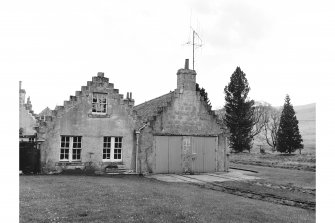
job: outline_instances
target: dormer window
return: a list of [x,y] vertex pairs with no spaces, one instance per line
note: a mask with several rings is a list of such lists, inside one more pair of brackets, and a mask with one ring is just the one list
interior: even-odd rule
[[103,93],[93,93],[92,104],[92,113],[102,114],[106,114],[107,112],[107,94]]

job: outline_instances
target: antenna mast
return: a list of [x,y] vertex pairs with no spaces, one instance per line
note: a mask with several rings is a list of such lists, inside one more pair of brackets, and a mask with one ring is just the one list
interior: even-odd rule
[[[197,32],[191,27],[190,27],[192,31],[192,44],[189,40],[186,44],[188,45],[192,45],[192,55],[193,69],[194,71],[195,57],[195,50],[197,47],[201,47],[202,45],[202,41]],[[200,43],[196,43],[196,36],[198,40],[199,38]]]

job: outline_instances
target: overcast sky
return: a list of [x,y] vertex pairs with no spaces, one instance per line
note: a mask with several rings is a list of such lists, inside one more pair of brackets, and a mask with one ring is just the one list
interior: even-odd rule
[[[4,72],[19,81],[23,80],[23,87],[31,98],[34,111],[38,113],[47,106],[54,110],[55,105],[60,105],[84,85],[99,72],[103,72],[122,94],[132,92],[136,105],[176,89],[176,71],[183,67],[185,58],[192,60],[192,49],[186,42],[191,40],[190,25],[196,30],[201,38],[203,45],[196,50],[195,67],[197,74],[197,82],[206,89],[214,109],[224,106],[224,88],[228,83],[230,77],[238,65],[245,72],[251,88],[249,95],[251,99],[269,102],[274,106],[283,105],[285,96],[288,93],[294,106],[316,102],[315,86],[327,81],[334,73],[323,65],[334,63],[335,22],[332,8],[327,2],[319,1],[214,1],[85,1],[8,1],[0,4],[0,45],[2,68]],[[321,74],[326,75],[324,80],[319,79]]]

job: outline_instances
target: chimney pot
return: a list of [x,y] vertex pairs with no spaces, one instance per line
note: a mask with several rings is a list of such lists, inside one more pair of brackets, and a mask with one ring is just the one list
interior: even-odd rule
[[127,92],[126,100],[127,99],[129,99],[129,92]]
[[185,59],[185,68],[183,69],[189,69],[189,59]]
[[98,77],[104,77],[104,72],[98,72]]
[[130,92],[130,99],[132,99],[132,92]]

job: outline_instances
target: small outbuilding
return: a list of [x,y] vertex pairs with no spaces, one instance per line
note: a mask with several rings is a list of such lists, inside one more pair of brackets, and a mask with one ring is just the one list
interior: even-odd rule
[[136,144],[136,149],[138,156],[137,172],[164,173],[192,173],[211,172],[227,170],[226,151],[226,138],[224,127],[218,123],[217,117],[211,107],[196,87],[196,71],[189,69],[188,58],[185,62],[185,67],[177,71],[177,88],[173,91],[134,107],[138,118],[143,125],[136,132],[137,143]]

